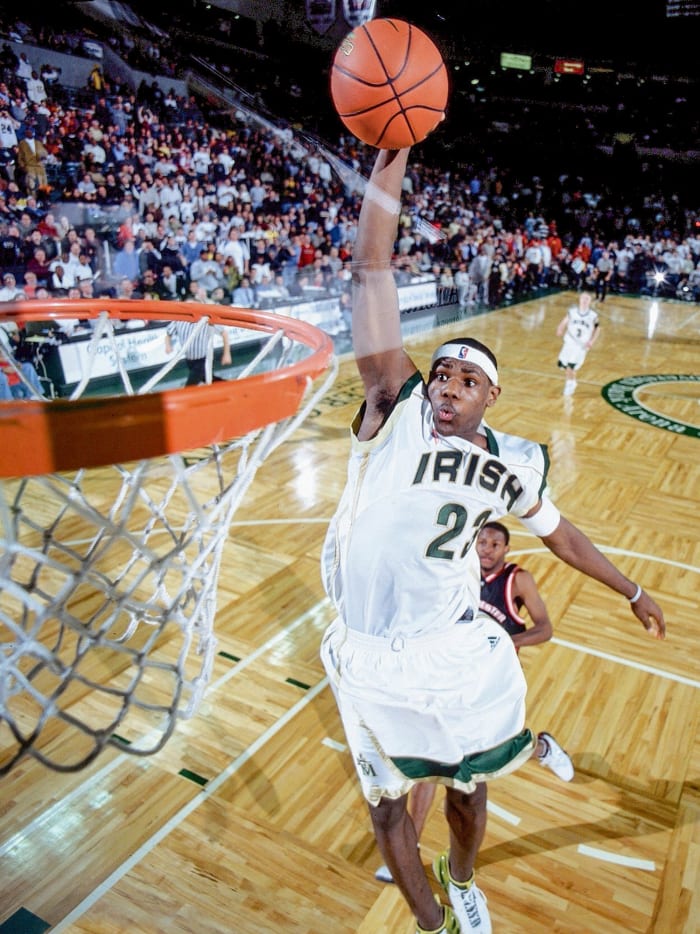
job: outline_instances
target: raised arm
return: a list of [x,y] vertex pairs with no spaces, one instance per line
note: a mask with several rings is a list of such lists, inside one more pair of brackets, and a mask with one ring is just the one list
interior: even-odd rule
[[358,436],[363,440],[372,437],[381,425],[406,380],[416,371],[416,367],[403,350],[397,289],[391,263],[401,205],[400,198],[409,149],[401,150],[379,150],[363,199],[355,245],[353,250],[352,315],[353,347],[359,372],[364,384],[367,406]]
[[649,633],[656,638],[665,638],[665,623],[662,610],[648,594],[622,574],[595,546],[579,529],[562,516],[555,531],[541,540],[560,559],[588,576],[604,584],[630,601],[630,607]]

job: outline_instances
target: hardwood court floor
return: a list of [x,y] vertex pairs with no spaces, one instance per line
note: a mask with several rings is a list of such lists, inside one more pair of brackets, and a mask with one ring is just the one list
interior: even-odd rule
[[[569,785],[533,763],[490,787],[490,820],[477,868],[497,934],[697,934],[700,928],[700,658],[698,638],[700,455],[698,381],[700,310],[697,305],[610,296],[601,308],[602,334],[583,367],[574,397],[563,398],[555,329],[573,295],[563,293],[409,337],[409,349],[423,369],[438,341],[467,332],[490,343],[499,358],[504,393],[491,413],[491,425],[546,442],[552,459],[551,492],[558,505],[633,579],[641,581],[666,610],[669,637],[663,643],[648,638],[623,599],[561,564],[515,522],[510,554],[534,572],[556,628],[552,642],[520,653],[529,684],[529,724],[553,733],[572,754],[577,774]],[[395,886],[383,886],[372,877],[380,859],[318,654],[320,638],[332,615],[319,580],[319,553],[326,527],[344,483],[350,419],[362,396],[353,361],[346,359],[333,388],[300,430],[263,466],[235,517],[221,573],[217,625],[219,643],[212,681],[197,716],[182,723],[162,753],[141,759],[111,750],[78,774],[56,774],[26,759],[2,780],[0,811],[0,931],[129,934],[408,934],[415,929]],[[440,807],[434,808],[421,847],[427,864],[447,837]],[[644,375],[631,401],[623,398],[630,384],[613,394],[636,418],[601,397],[604,384]]]

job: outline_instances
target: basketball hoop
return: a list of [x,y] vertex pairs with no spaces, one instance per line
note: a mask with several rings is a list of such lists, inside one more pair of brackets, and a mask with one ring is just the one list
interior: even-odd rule
[[[83,373],[70,398],[48,401],[37,398],[0,403],[0,495],[0,776],[28,755],[56,771],[76,771],[88,765],[107,745],[135,755],[150,755],[163,748],[179,718],[193,715],[209,680],[216,641],[213,628],[221,553],[232,518],[261,463],[300,425],[337,376],[337,363],[331,339],[321,330],[291,317],[231,307],[190,303],[82,299],[0,305],[0,321],[19,323],[88,319],[94,325]],[[233,377],[189,388],[162,388],[186,353],[187,342],[137,389],[120,348],[120,327],[135,320],[164,340],[168,323],[190,321],[207,335],[208,379],[221,327],[253,347],[252,359]],[[91,395],[93,362],[106,347],[115,360],[123,391],[116,395]]]

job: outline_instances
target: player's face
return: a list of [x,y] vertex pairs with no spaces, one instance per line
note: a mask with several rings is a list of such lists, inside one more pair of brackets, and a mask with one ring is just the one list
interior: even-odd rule
[[490,574],[499,571],[504,564],[508,548],[505,538],[502,532],[492,529],[482,529],[477,538],[476,547],[482,574]]
[[500,392],[500,388],[492,385],[489,379],[481,368],[474,364],[452,358],[442,358],[437,364],[432,373],[432,378],[428,386],[428,395],[432,408],[437,431],[444,436],[456,436],[470,439],[476,432],[487,407],[494,404]]

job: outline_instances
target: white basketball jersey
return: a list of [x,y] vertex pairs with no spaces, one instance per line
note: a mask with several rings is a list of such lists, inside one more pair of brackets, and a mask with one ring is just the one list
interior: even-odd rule
[[598,322],[598,314],[590,308],[585,314],[581,312],[577,306],[571,306],[567,312],[568,318],[567,327],[565,336],[573,341],[580,346],[584,346],[589,343]]
[[528,512],[543,494],[549,462],[545,446],[484,427],[488,443],[488,451],[461,438],[438,436],[419,373],[406,383],[398,403],[375,438],[360,442],[353,431],[347,484],[327,533],[322,558],[322,573],[325,587],[347,627],[370,635],[395,636],[433,631],[454,624],[470,609],[475,615],[479,606],[480,570],[474,542],[483,523],[510,513],[520,517]]

